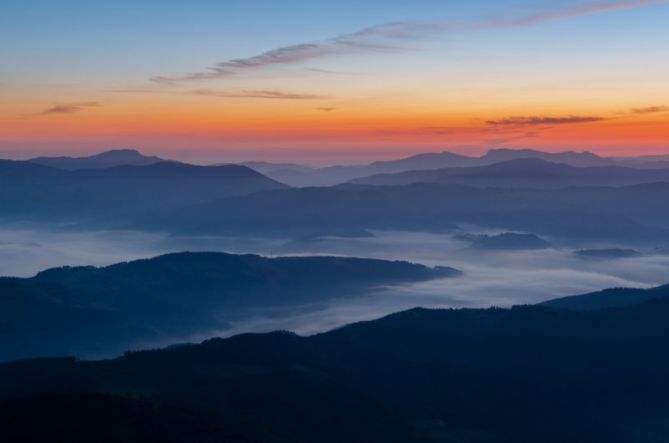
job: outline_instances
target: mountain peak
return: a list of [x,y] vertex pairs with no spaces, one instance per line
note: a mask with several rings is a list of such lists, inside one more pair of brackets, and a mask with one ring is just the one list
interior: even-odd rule
[[39,157],[28,160],[33,163],[65,170],[90,169],[96,169],[127,165],[135,166],[152,164],[166,161],[161,158],[154,156],[146,156],[135,149],[115,149],[84,157],[69,157],[65,156],[57,157]]
[[574,166],[595,166],[610,165],[614,163],[609,159],[601,157],[591,152],[587,151],[578,152],[576,151],[566,151],[554,153],[530,149],[520,149],[498,148],[489,150],[485,155],[481,157],[484,161],[495,162],[525,158],[537,158],[548,161],[567,164]]
[[145,156],[139,151],[135,149],[129,148],[123,148],[119,149],[116,149],[104,151],[89,157],[98,157],[96,158],[105,157],[138,157],[145,158]]

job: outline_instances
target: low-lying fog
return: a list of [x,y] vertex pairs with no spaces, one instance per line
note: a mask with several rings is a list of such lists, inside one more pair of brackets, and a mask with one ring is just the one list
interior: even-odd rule
[[[288,329],[301,333],[313,333],[354,321],[373,318],[412,307],[486,307],[530,303],[617,286],[645,287],[669,283],[669,255],[654,254],[639,248],[644,254],[638,257],[615,259],[587,259],[574,255],[574,247],[558,246],[551,249],[528,251],[484,251],[472,249],[467,242],[452,239],[451,235],[397,232],[374,232],[375,236],[368,238],[330,238],[313,241],[261,240],[212,237],[175,237],[152,233],[106,231],[102,232],[81,233],[0,228],[0,276],[30,276],[46,268],[64,265],[104,265],[178,251],[222,251],[234,253],[256,253],[266,255],[296,255],[329,254],[407,260],[430,265],[443,265],[457,268],[465,273],[460,277],[391,288],[361,297],[347,299],[329,305],[305,307],[297,312],[260,312],[257,316],[240,321],[224,331],[213,331],[210,335],[227,335],[238,332]],[[576,249],[588,247],[612,247],[616,245],[578,245]],[[560,244],[554,239],[545,239],[555,246]]]

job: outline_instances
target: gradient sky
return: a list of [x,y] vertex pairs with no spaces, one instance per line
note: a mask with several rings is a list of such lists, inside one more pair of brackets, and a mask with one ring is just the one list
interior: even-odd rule
[[450,150],[474,155],[495,147],[530,147],[548,150],[589,150],[608,155],[669,154],[669,0],[594,1],[590,0],[474,0],[464,1],[346,0],[222,0],[165,1],[15,0],[4,3],[0,15],[0,155],[19,159],[39,154],[85,154],[123,146],[190,161],[227,161],[252,159],[301,160],[318,163],[392,157],[428,150]]

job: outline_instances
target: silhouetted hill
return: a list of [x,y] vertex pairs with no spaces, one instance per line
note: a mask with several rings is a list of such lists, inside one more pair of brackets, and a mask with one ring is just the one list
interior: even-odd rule
[[617,163],[632,167],[653,169],[658,168],[669,168],[669,156],[665,155],[652,155],[648,156],[628,157],[619,157],[614,159]]
[[173,162],[164,162],[141,166],[119,166],[101,169],[81,169],[73,171],[64,171],[27,162],[0,162],[0,177],[3,181],[0,191],[0,215],[21,221],[48,223],[53,221],[75,223],[96,219],[101,225],[112,225],[141,213],[149,215],[158,209],[173,208],[217,198],[251,193],[261,191],[287,187],[246,167],[234,165],[211,167],[197,166]]
[[[399,159],[380,161],[362,165],[340,165],[318,168],[295,164],[260,162],[245,162],[244,164],[280,182],[299,187],[310,186],[330,186],[377,174],[389,174],[410,171],[463,167],[483,166],[506,161],[528,158],[541,159],[547,161],[581,167],[590,166],[621,166],[625,164],[622,159],[610,159],[601,157],[589,152],[568,152],[552,153],[526,149],[494,149],[479,157],[462,155],[446,151],[422,153]],[[638,165],[646,165],[647,162],[639,162]],[[630,163],[635,159],[629,158]]]
[[528,233],[511,233],[507,232],[496,235],[480,235],[466,234],[454,236],[456,239],[470,242],[473,248],[488,250],[531,250],[546,249],[552,247],[549,243],[534,234]]
[[479,159],[448,152],[438,152],[436,153],[423,153],[396,160],[377,161],[372,163],[361,165],[339,165],[317,168],[304,165],[295,164],[260,162],[246,162],[242,163],[280,182],[293,186],[301,187],[312,186],[331,186],[347,182],[355,178],[381,173],[388,173],[420,169],[432,169],[449,166],[467,166],[477,164]]
[[511,149],[501,148],[491,150],[481,157],[481,162],[490,164],[515,160],[531,158],[544,160],[549,162],[565,164],[578,167],[603,166],[609,166],[616,165],[616,162],[612,159],[601,157],[593,153],[585,151],[581,152],[570,151],[553,153],[529,149]]
[[[598,442],[627,443],[661,441],[667,436],[666,421],[669,408],[669,355],[662,351],[669,337],[669,298],[624,308],[582,311],[533,306],[509,309],[439,310],[415,309],[306,338],[287,333],[249,334],[161,351],[130,353],[120,359],[98,362],[77,362],[66,359],[16,362],[0,366],[0,398],[56,395],[69,397],[120,392],[162,405],[173,405],[208,419],[222,428],[257,441],[271,442],[467,442],[531,443]],[[14,423],[0,432],[9,432]]]
[[445,151],[441,152],[437,152],[423,153],[397,160],[390,160],[373,162],[367,166],[371,169],[380,172],[394,172],[413,169],[431,169],[441,167],[445,165],[452,167],[457,166],[467,166],[475,164],[478,160],[474,157],[467,156]]
[[3,182],[3,186],[9,186],[14,180],[22,183],[56,177],[61,175],[59,170],[50,167],[34,164],[24,161],[4,160],[0,160],[0,178]]
[[459,272],[450,268],[429,268],[411,263],[366,259],[327,257],[266,258],[253,255],[232,255],[220,253],[180,253],[99,268],[90,267],[54,268],[27,279],[0,278],[0,360],[32,356],[74,354],[88,356],[109,356],[128,348],[168,342],[225,328],[230,321],[273,309],[290,307],[295,311],[308,304],[323,303],[334,297],[360,297],[380,287],[392,284],[458,276]]
[[560,308],[578,310],[592,310],[619,307],[624,307],[641,304],[654,299],[669,297],[669,285],[659,287],[648,289],[620,288],[614,288],[588,294],[567,297],[546,301],[542,305],[555,308]]
[[108,168],[116,166],[129,165],[139,166],[152,164],[166,161],[158,157],[152,156],[145,156],[138,151],[133,149],[119,149],[103,152],[95,155],[84,157],[39,157],[28,160],[29,162],[51,167],[67,170]]
[[580,167],[548,162],[538,158],[525,158],[497,163],[490,165],[465,168],[453,168],[424,171],[411,171],[392,174],[381,174],[351,181],[356,184],[379,185],[403,185],[420,182],[425,183],[456,184],[485,187],[549,188],[576,186],[620,186],[669,181],[669,169],[637,169],[618,166]]

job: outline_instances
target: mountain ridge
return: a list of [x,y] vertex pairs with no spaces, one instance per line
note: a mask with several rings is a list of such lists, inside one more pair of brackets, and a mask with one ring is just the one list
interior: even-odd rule
[[146,156],[134,149],[116,149],[114,150],[104,151],[90,156],[78,157],[70,157],[66,156],[50,157],[45,156],[37,157],[27,160],[32,163],[39,164],[65,170],[90,169],[106,168],[115,166],[126,165],[132,165],[139,166],[168,161],[156,156]]
[[62,267],[45,270],[30,278],[0,278],[0,337],[0,360],[14,359],[17,355],[31,356],[74,353],[87,356],[108,356],[131,347],[226,329],[230,322],[260,314],[280,313],[284,309],[298,310],[339,298],[364,296],[389,285],[456,277],[461,273],[453,268],[441,267],[431,268],[409,262],[322,256],[268,258],[251,254],[240,255],[211,252],[185,252],[161,255],[153,258],[119,263],[104,267]]
[[405,185],[413,183],[426,183],[457,184],[486,187],[547,187],[551,188],[587,186],[626,186],[660,182],[669,182],[669,169],[640,169],[614,165],[578,167],[560,163],[555,163],[537,158],[520,158],[481,166],[434,169],[426,171],[408,171],[391,174],[383,174],[352,180],[352,184],[383,185]]

